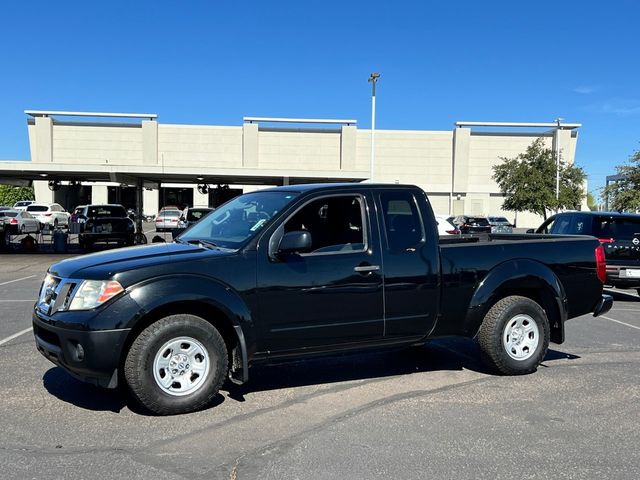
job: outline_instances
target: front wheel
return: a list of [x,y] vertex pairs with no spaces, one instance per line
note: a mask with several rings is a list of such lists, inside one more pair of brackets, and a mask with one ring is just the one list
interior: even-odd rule
[[124,373],[126,381],[133,395],[144,407],[157,414],[166,415],[186,413],[202,409],[211,403],[225,380],[228,369],[228,357],[226,345],[218,330],[207,321],[197,316],[186,314],[168,316],[154,323],[141,332],[133,342],[125,360]]
[[550,330],[547,315],[540,305],[527,297],[515,296],[509,296],[498,301],[487,313],[480,328],[477,338],[485,361],[490,367],[502,374],[509,375],[529,374],[535,371],[546,355],[550,339]]

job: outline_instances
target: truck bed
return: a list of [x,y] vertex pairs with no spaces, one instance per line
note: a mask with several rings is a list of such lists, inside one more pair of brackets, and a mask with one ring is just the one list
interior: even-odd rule
[[[512,279],[526,280],[528,273],[519,274],[519,270],[530,272],[530,268],[524,268],[524,264],[546,266],[551,269],[565,295],[564,301],[568,308],[568,319],[594,311],[592,302],[598,299],[601,288],[593,263],[586,265],[585,258],[593,258],[599,243],[594,237],[586,236],[522,234],[487,234],[455,237],[440,237],[439,241],[441,258],[442,286],[441,305],[447,305],[437,325],[433,335],[459,334],[463,332],[473,334],[466,326],[468,310],[474,307],[474,294],[480,288],[481,284],[490,281],[487,277],[499,268],[509,272],[507,276]],[[533,281],[530,287],[533,293],[539,288]]]

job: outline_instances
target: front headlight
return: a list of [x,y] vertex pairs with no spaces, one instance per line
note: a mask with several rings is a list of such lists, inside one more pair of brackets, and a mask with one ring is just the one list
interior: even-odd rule
[[118,281],[108,281],[84,280],[74,295],[68,310],[87,310],[94,309],[125,290]]

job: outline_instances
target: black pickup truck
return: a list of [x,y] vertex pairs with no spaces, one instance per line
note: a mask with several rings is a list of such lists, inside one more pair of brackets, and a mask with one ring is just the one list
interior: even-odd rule
[[234,198],[170,243],[93,254],[62,261],[50,267],[32,316],[36,345],[44,356],[82,380],[112,388],[124,381],[136,399],[150,410],[160,414],[184,413],[209,405],[227,376],[237,383],[247,382],[250,366],[260,361],[381,347],[416,345],[436,336],[457,335],[477,338],[488,367],[501,374],[526,374],[534,371],[545,356],[549,342],[563,343],[565,320],[589,313],[598,315],[611,309],[612,297],[601,294],[606,268],[601,244],[593,237],[538,235],[497,235],[439,238],[433,214],[425,192],[413,186],[360,184],[286,186],[250,193]]
[[128,215],[126,210],[122,205],[114,204],[107,204],[103,205],[86,205],[76,208],[72,216],[73,218],[70,229],[72,233],[79,233],[79,245],[88,251],[97,243],[117,243],[123,245],[131,246],[134,244],[135,230],[135,223]]

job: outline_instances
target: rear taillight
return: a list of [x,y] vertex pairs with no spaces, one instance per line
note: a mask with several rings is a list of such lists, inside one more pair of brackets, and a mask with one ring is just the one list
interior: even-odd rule
[[13,225],[14,225],[18,224],[18,220],[16,218],[12,218],[9,223]]
[[458,229],[454,229],[452,230],[448,230],[446,231],[447,233],[452,235],[456,235],[460,234],[460,231]]
[[53,213],[44,213],[43,215],[46,217],[50,217],[52,214]]
[[604,249],[600,244],[595,250],[596,268],[597,276],[599,280],[604,284],[606,280],[606,259]]
[[615,241],[615,239],[613,238],[600,238],[598,239],[601,244],[610,243],[614,243]]

